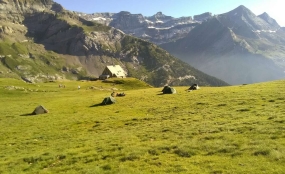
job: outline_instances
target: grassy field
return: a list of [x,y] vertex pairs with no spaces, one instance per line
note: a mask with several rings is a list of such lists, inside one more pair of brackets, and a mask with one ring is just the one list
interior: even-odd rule
[[[185,91],[191,84],[186,87],[175,87],[177,94],[171,94],[161,95],[162,88],[154,88],[134,79],[119,80],[114,83],[104,83],[100,81],[91,82],[83,81],[67,81],[36,84],[28,84],[21,81],[9,79],[0,79],[0,173],[18,174],[23,173],[91,173],[118,173],[122,174],[145,173],[209,173],[213,174],[226,173],[242,174],[247,173],[285,173],[285,80],[247,85],[223,87],[203,87],[199,90],[189,92]],[[112,105],[101,106],[97,105],[114,90],[127,93],[125,97],[116,97],[117,102]],[[33,116],[29,115],[38,105],[42,105],[49,110],[48,114]],[[64,84],[66,88],[59,88],[58,84]],[[76,88],[80,85],[81,89]]]

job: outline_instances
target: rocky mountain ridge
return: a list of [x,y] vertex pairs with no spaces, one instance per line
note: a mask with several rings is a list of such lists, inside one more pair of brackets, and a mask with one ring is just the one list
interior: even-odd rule
[[194,27],[198,25],[202,22],[212,17],[212,14],[208,12],[200,15],[195,15],[193,20],[192,16],[186,17],[175,18],[164,14],[162,12],[158,12],[154,15],[148,17],[141,14],[132,14],[126,11],[122,11],[118,13],[97,13],[89,14],[78,12],[76,12],[79,16],[89,21],[93,21],[122,30],[125,33],[152,42],[156,44],[160,44],[165,43],[182,38],[188,34]]
[[98,77],[103,70],[108,65],[119,64],[125,69],[129,76],[143,80],[154,86],[173,85],[188,85],[194,83],[214,86],[227,85],[226,83],[211,76],[205,74],[176,58],[154,44],[128,35],[117,29],[83,19],[74,13],[63,9],[59,4],[55,3],[51,0],[18,0],[10,1],[2,0],[0,3],[1,14],[0,23],[0,55],[1,59],[0,68],[0,77],[19,77],[28,82],[35,82],[44,80],[73,79],[92,77]]

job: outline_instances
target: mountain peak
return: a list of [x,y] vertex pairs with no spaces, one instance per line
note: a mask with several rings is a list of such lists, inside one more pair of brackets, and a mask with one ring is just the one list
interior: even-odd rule
[[236,8],[238,9],[248,9],[243,5],[241,5]]
[[257,16],[265,21],[273,27],[277,29],[280,28],[279,24],[277,23],[275,19],[272,18],[265,12],[260,15]]
[[248,8],[243,5],[241,5],[239,6],[230,12],[234,12],[239,14],[248,13],[252,13]]
[[117,14],[127,15],[132,14],[130,12],[126,11],[121,11]]
[[232,18],[244,20],[247,19],[255,20],[253,19],[256,18],[256,15],[243,5],[241,5],[236,8],[222,15],[226,15],[231,17]]
[[167,15],[165,15],[161,12],[157,12],[154,16],[158,18],[163,18]]
[[170,16],[167,16],[161,12],[160,11],[155,14],[155,15],[148,17],[148,19],[156,21],[157,20],[163,20],[161,21],[165,20],[168,20],[174,18]]
[[244,20],[244,18],[248,19],[252,18],[250,19],[256,18],[256,15],[243,5],[241,5],[236,8],[228,12],[221,15],[221,16],[225,15],[230,17],[232,18]]
[[266,18],[271,17],[265,12],[260,15],[258,16],[268,17]]
[[246,37],[251,38],[258,38],[258,35],[253,31],[264,30],[276,30],[276,26],[270,24],[267,19],[263,19],[263,18],[257,16],[247,8],[245,6],[241,5],[239,6],[233,10],[223,14],[219,15],[218,16],[219,21],[220,21],[226,26],[232,29],[235,33],[236,34]]
[[156,15],[163,15],[163,13],[161,12],[157,12]]

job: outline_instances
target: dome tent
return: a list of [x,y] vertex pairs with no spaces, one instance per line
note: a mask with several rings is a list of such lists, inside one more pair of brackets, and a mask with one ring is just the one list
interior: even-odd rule
[[163,91],[162,89],[163,94],[175,94],[176,92],[176,90],[172,87],[168,86],[164,86]]
[[32,115],[36,115],[41,114],[48,113],[48,110],[46,109],[41,105],[37,106],[39,107],[36,107],[32,113]]
[[199,89],[199,88],[198,84],[194,84],[187,90],[195,90]]

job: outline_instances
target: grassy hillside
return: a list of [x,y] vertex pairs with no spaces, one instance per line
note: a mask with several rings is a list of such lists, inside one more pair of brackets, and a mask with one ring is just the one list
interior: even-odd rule
[[[285,81],[278,81],[248,85],[224,87],[203,87],[199,90],[190,92],[184,91],[190,86],[182,87],[176,87],[177,94],[160,95],[161,88],[154,88],[134,79],[115,79],[104,83],[100,81],[91,82],[81,81],[68,81],[33,84],[28,84],[18,80],[8,79],[0,79],[0,173],[163,173],[283,173],[285,169],[285,135],[284,131],[285,113]],[[102,106],[97,105],[114,90],[127,93],[125,97],[116,97],[117,103],[112,105]],[[40,104],[44,106],[49,110],[48,114],[33,116],[28,115]],[[58,84],[64,84],[66,88],[59,88]],[[81,89],[76,88],[80,85]]]

